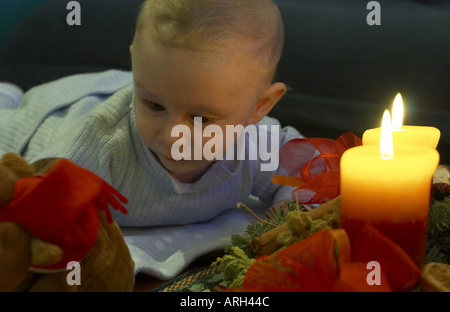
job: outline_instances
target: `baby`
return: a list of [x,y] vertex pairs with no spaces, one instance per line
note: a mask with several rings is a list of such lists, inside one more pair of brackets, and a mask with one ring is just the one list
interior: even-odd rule
[[[279,129],[279,122],[266,116],[286,91],[286,85],[273,81],[283,44],[283,23],[278,9],[272,0],[153,0],[144,2],[138,17],[135,35],[131,48],[132,73],[113,70],[101,73],[72,76],[34,88],[25,94],[18,107],[2,106],[0,152],[18,152],[31,162],[50,157],[65,157],[97,174],[111,184],[129,200],[127,215],[115,214],[115,220],[121,226],[162,226],[193,223],[209,220],[245,201],[253,194],[268,206],[276,202],[291,198],[292,189],[271,183],[272,174],[286,174],[281,167],[271,172],[261,170],[262,159],[212,159],[207,157],[176,159],[174,149],[189,155],[188,146],[205,147],[211,137],[181,137],[172,131],[179,126],[191,133],[214,126],[226,133],[227,127],[237,125]],[[279,143],[277,149],[288,140],[302,136],[296,130],[287,127],[269,135]],[[234,136],[232,142],[222,139],[213,149],[225,153],[238,141]],[[244,141],[247,153],[258,146],[253,136],[248,135]]]
[[[213,164],[206,159],[174,161],[171,155],[172,148],[177,141],[172,132],[176,125],[187,125],[191,134],[194,130],[194,117],[200,117],[203,127],[212,124],[220,127],[222,133],[226,132],[226,125],[243,125],[256,124],[266,115],[287,89],[283,83],[271,83],[280,57],[283,41],[283,28],[279,14],[272,1],[151,1],[145,3],[139,16],[135,38],[131,49],[135,90],[135,109],[137,130],[144,143],[155,155],[160,162],[174,178],[181,182],[191,183],[197,181]],[[223,145],[221,149],[226,150],[225,139],[222,139]],[[202,150],[206,141],[204,138]]]

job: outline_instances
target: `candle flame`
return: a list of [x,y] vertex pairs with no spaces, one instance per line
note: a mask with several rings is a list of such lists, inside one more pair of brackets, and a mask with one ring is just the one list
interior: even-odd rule
[[403,114],[403,103],[402,98],[400,93],[398,93],[394,100],[392,111],[392,130],[401,130],[402,128]]
[[393,157],[393,145],[392,126],[391,121],[390,114],[388,110],[385,110],[382,121],[380,139],[380,150],[381,158],[386,159],[394,158]]

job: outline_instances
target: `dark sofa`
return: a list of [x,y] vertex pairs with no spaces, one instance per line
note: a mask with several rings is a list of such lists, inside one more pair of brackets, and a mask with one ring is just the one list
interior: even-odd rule
[[[384,109],[390,108],[396,94],[401,91],[405,104],[405,124],[436,126],[442,134],[438,149],[443,163],[450,164],[450,6],[447,0],[380,0],[381,12],[381,25],[368,26],[365,18],[372,11],[366,8],[369,1],[357,0],[277,0],[287,28],[284,54],[280,64],[277,79],[286,83],[291,89],[270,114],[285,124],[295,126],[306,136],[336,138],[348,130],[360,136],[366,129],[379,126]],[[112,68],[130,70],[129,47],[133,36],[135,19],[141,0],[79,0],[81,8],[81,26],[69,26],[66,21],[68,0],[35,0],[29,14],[20,9],[16,20],[12,19],[10,15],[18,12],[16,0],[2,0],[0,15],[15,23],[4,28],[8,33],[1,36],[4,40],[0,45],[0,81],[13,82],[25,90],[39,84],[71,74],[100,71]]]

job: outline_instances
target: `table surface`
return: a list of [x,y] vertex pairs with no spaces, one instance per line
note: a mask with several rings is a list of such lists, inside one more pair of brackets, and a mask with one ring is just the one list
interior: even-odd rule
[[157,287],[162,284],[166,282],[167,281],[160,280],[145,274],[140,273],[136,275],[135,285],[134,288],[133,292],[145,292],[152,289]]
[[[135,278],[134,292],[145,292],[157,287],[167,282],[167,280],[161,280],[151,276],[142,273],[138,273]],[[218,252],[213,252],[198,259],[191,264],[185,269],[180,274],[180,275],[186,272],[202,267],[208,266],[215,261],[216,261],[218,256],[223,256],[223,251],[216,251]]]

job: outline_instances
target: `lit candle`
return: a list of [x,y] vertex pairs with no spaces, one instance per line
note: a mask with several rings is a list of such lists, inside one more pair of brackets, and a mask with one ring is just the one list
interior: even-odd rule
[[[398,93],[394,101],[392,112],[392,119],[393,139],[394,145],[401,144],[428,146],[432,148],[436,148],[440,138],[440,132],[437,128],[429,126],[411,126],[403,125],[403,101],[401,95]],[[373,128],[375,129],[370,129],[364,132],[362,139],[363,145],[369,145],[373,144],[378,145],[380,142],[380,136],[381,128]]]
[[341,227],[346,230],[352,242],[357,232],[364,224],[368,223],[374,226],[404,249],[419,266],[423,265],[425,261],[428,214],[430,202],[432,177],[439,163],[439,154],[434,148],[426,147],[419,148],[407,145],[393,145],[389,112],[386,111],[383,120],[382,129],[383,135],[380,140],[380,145],[365,145],[348,149],[343,155],[341,161]]

